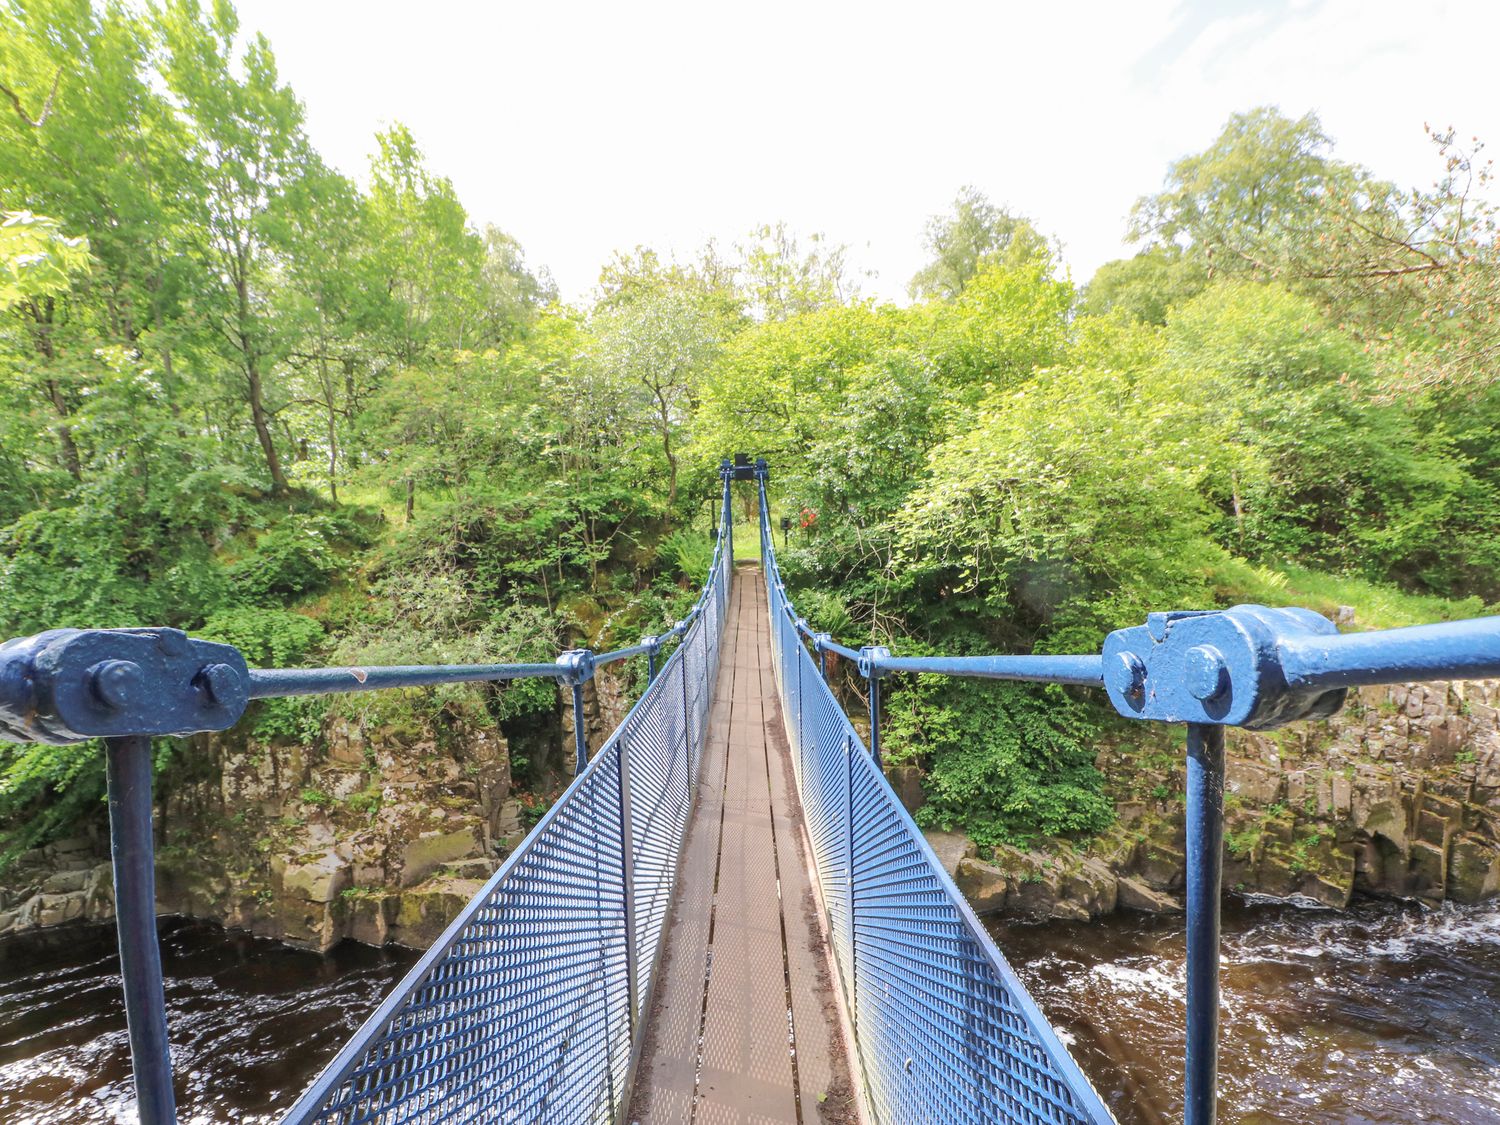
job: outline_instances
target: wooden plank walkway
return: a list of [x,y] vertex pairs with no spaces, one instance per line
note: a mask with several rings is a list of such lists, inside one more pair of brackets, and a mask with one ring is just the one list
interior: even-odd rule
[[811,887],[791,764],[773,681],[765,589],[758,566],[737,570],[697,796],[660,976],[627,1121],[647,1125],[789,1125],[853,1121],[848,1072],[829,971],[828,955]]

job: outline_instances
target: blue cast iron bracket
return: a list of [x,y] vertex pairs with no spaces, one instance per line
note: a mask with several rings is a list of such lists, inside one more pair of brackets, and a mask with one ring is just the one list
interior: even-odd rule
[[886,678],[891,674],[891,670],[883,666],[881,662],[891,657],[890,649],[883,646],[866,646],[859,650],[860,655],[857,664],[859,675],[864,678],[872,681]]
[[1151,613],[1147,624],[1111,632],[1103,646],[1104,683],[1111,702],[1122,715],[1130,718],[1268,729],[1296,721],[1330,717],[1342,708],[1347,690],[1322,686],[1292,686],[1285,663],[1289,650],[1316,638],[1338,634],[1334,624],[1307,609],[1274,609],[1256,605],[1240,605],[1224,611]]
[[249,672],[242,654],[233,646],[191,638],[178,629],[53,630],[0,644],[0,735],[13,741],[70,744],[97,737],[183,735],[228,729],[241,718],[249,702]]
[[572,686],[580,686],[593,678],[595,671],[595,654],[589,649],[568,650],[556,658],[556,662],[560,669],[559,679],[562,683]]

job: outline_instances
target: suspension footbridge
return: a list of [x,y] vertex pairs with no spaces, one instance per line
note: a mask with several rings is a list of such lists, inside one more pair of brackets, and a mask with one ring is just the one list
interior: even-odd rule
[[[177,1120],[155,921],[151,738],[230,728],[255,698],[458,682],[551,678],[572,689],[578,772],[569,788],[282,1119],[348,1125],[455,1122],[810,1123],[831,1118],[879,1123],[1107,1123],[1114,1118],[967,904],[884,778],[879,755],[881,680],[916,672],[1100,688],[1123,717],[1187,725],[1187,1004],[1183,1051],[1186,1121],[1203,1125],[1215,1120],[1224,728],[1265,728],[1334,714],[1352,685],[1500,675],[1500,618],[1346,635],[1311,611],[1247,606],[1211,612],[1164,612],[1105,637],[1097,654],[903,658],[880,647],[846,648],[799,617],[776,562],[767,495],[770,467],[742,456],[722,465],[722,519],[711,570],[693,610],[667,633],[610,653],[571,651],[552,664],[251,670],[238,650],[167,629],[55,630],[0,645],[0,735],[19,741],[105,741],[122,972],[140,1118],[147,1125]],[[587,745],[583,687],[601,666],[641,655],[648,661],[650,685],[616,731],[596,750]],[[869,737],[863,740],[823,675],[829,652],[854,661],[868,688]],[[736,487],[754,488],[760,511],[760,565],[734,566],[732,504]]]

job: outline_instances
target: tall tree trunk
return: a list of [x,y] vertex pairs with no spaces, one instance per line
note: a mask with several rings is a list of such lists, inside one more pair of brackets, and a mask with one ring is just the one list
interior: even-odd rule
[[245,371],[249,402],[253,424],[264,455],[271,478],[273,495],[284,495],[287,491],[287,480],[282,469],[270,428],[269,417],[264,407],[262,384],[262,379],[256,359],[247,349],[245,361]]
[[671,436],[671,415],[668,401],[660,386],[651,386],[658,405],[658,416],[665,456],[668,464],[669,478],[669,513],[675,510],[677,495],[677,459],[672,449]]
[[247,265],[248,251],[241,245],[237,250],[234,284],[237,301],[237,325],[238,345],[243,357],[248,401],[253,424],[266,461],[272,484],[272,495],[284,495],[287,490],[287,481],[281,466],[270,427],[269,417],[264,407],[262,375],[259,366],[259,356],[252,325],[253,321],[247,282]]
[[80,455],[68,424],[71,412],[59,385],[55,380],[48,378],[45,383],[49,398],[60,420],[54,428],[60,444],[64,467],[77,482],[82,480]]
[[[71,431],[70,420],[72,411],[59,383],[49,375],[43,382],[48,398],[60,421],[53,427],[58,439],[64,468],[77,482],[82,480],[80,455]],[[39,306],[34,301],[30,305],[30,311],[35,324],[35,343],[44,363],[50,366],[56,359],[52,336],[52,327],[55,314],[55,299],[48,296]]]

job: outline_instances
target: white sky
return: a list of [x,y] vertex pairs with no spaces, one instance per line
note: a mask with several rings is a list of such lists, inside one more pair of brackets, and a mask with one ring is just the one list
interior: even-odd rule
[[327,160],[363,182],[374,131],[397,119],[411,127],[435,171],[450,176],[476,224],[494,222],[519,238],[532,265],[550,267],[566,300],[587,296],[610,253],[642,244],[685,258],[712,235],[726,247],[759,223],[785,219],[797,232],[821,231],[851,247],[851,262],[875,273],[864,292],[898,300],[923,260],[921,226],[970,183],[1061,239],[1072,277],[1083,283],[1102,262],[1131,252],[1121,241],[1131,201],[1159,186],[1169,160],[1207,146],[1231,112],[1271,103],[1293,116],[1315,109],[1343,155],[1403,184],[1429,183],[1439,170],[1421,130],[1425,121],[1500,141],[1500,95],[1487,60],[1500,34],[1497,0],[1116,0],[1096,3],[798,2],[461,2],[450,0],[238,0],[243,27],[269,36],[284,76],[306,103],[310,135]]

